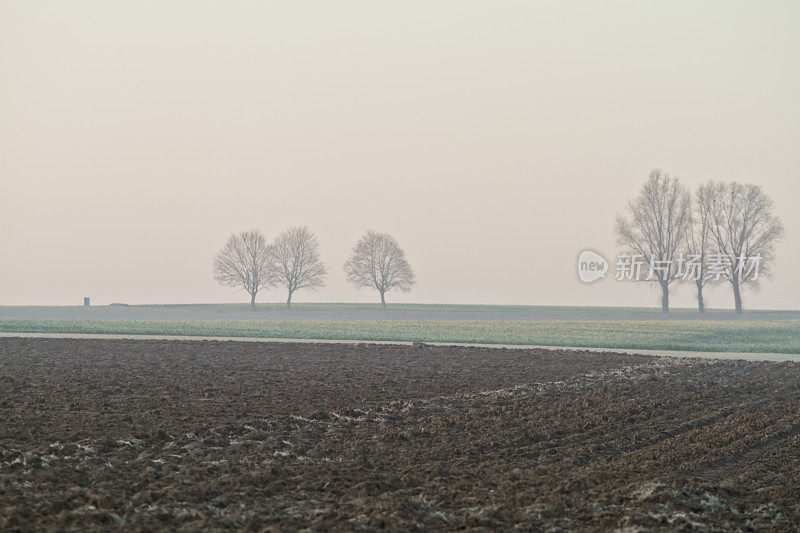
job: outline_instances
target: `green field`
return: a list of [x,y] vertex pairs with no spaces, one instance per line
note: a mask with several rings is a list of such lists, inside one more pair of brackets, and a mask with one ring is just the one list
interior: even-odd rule
[[379,304],[357,303],[294,303],[290,312],[283,303],[259,302],[254,308],[247,304],[223,304],[93,305],[89,307],[77,306],[0,306],[0,319],[79,319],[102,320],[181,320],[232,321],[236,320],[337,322],[344,321],[482,321],[610,321],[755,321],[800,320],[800,310],[746,310],[741,315],[727,309],[709,309],[701,315],[696,309],[675,308],[668,314],[663,314],[659,308],[503,305],[433,304],[391,304],[384,311]]
[[81,319],[0,319],[0,332],[13,333],[129,334],[308,339],[445,342],[604,348],[800,354],[800,320],[746,321],[628,321],[624,320],[542,321],[445,321],[441,320],[409,321],[388,320],[330,321],[226,320],[103,320]]

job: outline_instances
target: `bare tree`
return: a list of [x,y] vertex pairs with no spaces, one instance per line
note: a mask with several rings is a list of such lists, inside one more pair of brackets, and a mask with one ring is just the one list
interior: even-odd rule
[[285,286],[287,290],[287,310],[291,309],[291,302],[294,292],[301,289],[316,289],[324,286],[327,272],[320,258],[318,240],[308,227],[300,226],[288,229],[276,238],[270,252],[271,277],[273,284]]
[[216,255],[213,262],[213,276],[221,284],[234,287],[240,287],[251,295],[251,306],[255,309],[255,301],[257,293],[264,287],[271,285],[271,277],[269,273],[269,247],[263,234],[255,230],[230,235],[224,247]]
[[389,234],[368,231],[365,235],[358,241],[349,260],[345,263],[344,268],[348,281],[358,287],[375,288],[380,294],[382,307],[386,311],[385,293],[394,288],[406,292],[410,291],[415,282],[413,271],[406,259],[405,254],[395,239]]
[[669,313],[669,296],[670,284],[676,279],[679,266],[675,260],[676,253],[685,243],[686,234],[690,223],[690,197],[686,188],[678,179],[658,170],[653,170],[641,190],[640,196],[628,204],[628,218],[622,215],[617,217],[615,231],[619,244],[626,246],[650,266],[650,274],[645,281],[658,282],[662,292],[661,304],[663,313]]
[[687,243],[688,259],[685,267],[690,275],[689,280],[695,284],[698,308],[699,313],[705,313],[705,304],[703,292],[704,287],[713,279],[708,273],[707,263],[709,256],[715,252],[713,240],[711,233],[711,213],[713,202],[713,188],[708,184],[700,186],[696,192],[690,215],[691,220],[687,235]]
[[710,229],[719,252],[718,259],[725,260],[719,265],[725,272],[725,277],[732,285],[736,313],[742,313],[741,286],[748,286],[757,290],[760,279],[770,277],[774,255],[775,243],[784,235],[784,228],[781,222],[773,212],[773,203],[760,187],[752,184],[726,183],[710,183],[711,197],[711,222]]

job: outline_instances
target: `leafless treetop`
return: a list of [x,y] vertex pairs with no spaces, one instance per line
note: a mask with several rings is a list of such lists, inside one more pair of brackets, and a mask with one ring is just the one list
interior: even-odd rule
[[686,188],[676,177],[672,177],[660,170],[653,170],[643,187],[639,196],[628,204],[629,218],[618,216],[616,223],[616,232],[619,244],[629,247],[633,252],[643,256],[644,261],[672,261],[672,266],[668,269],[658,270],[654,272],[659,282],[668,283],[675,279],[677,267],[674,261],[675,253],[684,245],[690,222],[690,197]]
[[700,186],[696,192],[690,215],[691,219],[687,233],[687,253],[698,258],[699,275],[695,281],[702,287],[711,279],[706,274],[706,264],[708,257],[716,251],[711,232],[713,201],[713,188],[708,183]]
[[319,242],[317,238],[309,228],[304,226],[289,228],[276,238],[271,248],[270,257],[272,281],[286,287],[290,298],[292,293],[303,288],[313,289],[323,287],[325,283],[326,269],[321,260],[319,252]]
[[[757,286],[758,282],[756,271],[738,267],[741,260],[760,256],[761,260],[758,277],[769,277],[776,243],[784,235],[784,228],[781,222],[773,212],[773,203],[760,187],[752,184],[726,183],[712,183],[708,185],[710,190],[711,220],[710,229],[720,253],[727,255],[732,263],[730,270],[732,282]],[[738,278],[737,271],[741,274]]]
[[415,282],[414,274],[402,250],[395,239],[389,234],[368,231],[358,242],[354,248],[351,257],[345,264],[344,268],[348,281],[357,286],[375,288],[382,294],[394,288],[407,292],[412,288]]
[[269,272],[269,247],[263,234],[255,230],[230,235],[221,251],[215,256],[213,264],[213,274],[215,279],[222,284],[229,286],[241,287],[251,295],[251,303],[254,303],[256,294],[263,288],[271,284]]

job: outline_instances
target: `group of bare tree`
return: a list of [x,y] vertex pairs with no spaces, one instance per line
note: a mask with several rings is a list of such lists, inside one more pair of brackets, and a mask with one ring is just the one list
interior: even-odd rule
[[[662,312],[669,312],[670,292],[677,280],[695,284],[699,312],[705,311],[703,290],[710,283],[730,282],[736,311],[742,313],[742,287],[758,288],[760,280],[770,276],[776,243],[783,235],[783,225],[773,212],[773,204],[760,187],[750,184],[708,182],[700,186],[693,195],[678,179],[659,170],[653,170],[636,198],[628,203],[627,214],[617,217],[615,229],[618,243],[625,246],[649,268],[648,276],[636,280],[659,283]],[[254,230],[231,235],[213,261],[214,278],[222,284],[245,289],[254,308],[257,293],[267,287],[282,286],[287,292],[286,307],[290,310],[293,294],[302,289],[324,288],[327,271],[320,257],[318,239],[308,227],[300,226],[286,230],[269,243],[261,232]],[[415,283],[414,274],[403,250],[391,235],[368,231],[357,242],[344,266],[347,280],[357,287],[371,288],[379,293],[382,306],[386,309],[386,293],[394,289],[409,292]],[[688,278],[684,275],[687,267],[686,256],[693,259],[694,275]],[[744,262],[759,258],[758,268],[749,268]],[[717,258],[713,275],[710,271],[709,260],[713,256]]]
[[[628,203],[627,215],[617,217],[615,230],[619,244],[625,246],[650,266],[649,276],[644,280],[660,284],[662,312],[669,312],[670,289],[686,267],[683,256],[692,258],[694,267],[698,269],[689,281],[695,285],[699,312],[705,312],[703,289],[709,283],[729,282],[732,288],[736,313],[742,313],[742,300],[741,291],[743,287],[758,288],[760,280],[770,276],[775,254],[775,244],[783,235],[783,225],[774,213],[772,202],[759,186],[749,184],[710,182],[703,184],[692,195],[679,179],[658,170],[653,170],[637,198]],[[708,271],[711,257],[716,258],[714,275]],[[758,269],[744,263],[758,257]]]
[[[261,232],[253,230],[231,235],[224,246],[216,255],[213,262],[213,276],[221,284],[244,289],[250,296],[251,306],[255,307],[256,296],[260,290],[269,287],[282,286],[287,292],[286,308],[291,310],[291,301],[295,292],[302,289],[316,290],[324,287],[327,271],[320,257],[318,239],[308,227],[298,226],[286,230],[269,243]],[[407,293],[414,285],[414,274],[403,250],[391,235],[368,231],[357,243],[344,267],[348,281],[358,287],[373,288],[379,292],[382,306],[386,309],[385,294],[394,288]]]

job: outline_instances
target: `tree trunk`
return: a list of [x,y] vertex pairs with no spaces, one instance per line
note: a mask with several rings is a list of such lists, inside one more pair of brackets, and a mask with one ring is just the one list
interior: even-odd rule
[[735,305],[735,311],[740,314],[743,312],[741,296],[740,291],[739,281],[732,278],[731,284],[732,282]]
[[703,290],[703,286],[702,281],[698,281],[697,286],[697,295],[698,309],[699,313],[704,313],[705,309],[704,305]]
[[292,295],[292,291],[289,291],[288,293],[287,302],[286,300],[287,311],[290,310],[291,310],[291,303]]
[[381,298],[381,302],[383,310],[385,311],[386,309],[385,293],[384,292],[380,292]]
[[254,311],[255,308],[255,305],[256,293],[251,293],[251,302],[250,300],[251,307]]
[[669,286],[667,283],[661,282],[662,294],[661,303],[662,313],[669,313]]

